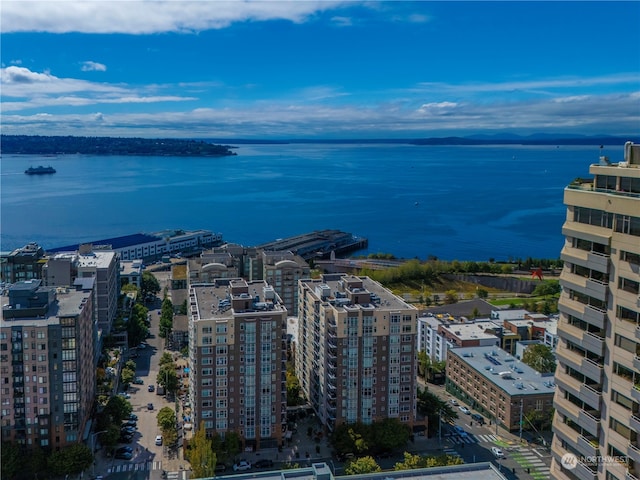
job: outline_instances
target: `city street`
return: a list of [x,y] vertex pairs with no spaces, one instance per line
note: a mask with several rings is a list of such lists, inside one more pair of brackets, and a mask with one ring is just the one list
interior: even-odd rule
[[[159,369],[158,362],[164,350],[164,340],[158,336],[159,326],[161,296],[152,304],[147,304],[151,319],[150,336],[143,345],[132,349],[127,354],[127,359],[132,358],[136,363],[136,376],[142,379],[144,383],[140,385],[131,384],[128,390],[133,414],[137,415],[137,430],[132,443],[127,445],[133,448],[134,457],[130,460],[107,458],[99,453],[96,475],[108,476],[110,480],[125,480],[162,479],[162,472],[167,471],[166,480],[185,480],[187,476],[186,466],[176,458],[169,458],[165,443],[156,446],[155,437],[161,434],[157,421],[157,415],[160,409],[166,406],[174,408],[176,403],[167,401],[165,397],[157,394],[157,385],[156,380]],[[161,287],[163,287],[169,272],[159,272],[162,278]],[[154,392],[149,392],[149,385],[154,385]],[[149,409],[149,404],[153,404],[153,410]]]
[[[456,454],[463,458],[466,463],[481,461],[491,461],[506,474],[510,474],[512,478],[541,480],[550,477],[549,469],[551,461],[551,455],[542,447],[530,445],[526,442],[521,443],[518,435],[489,424],[489,419],[485,418],[485,425],[480,425],[477,421],[473,421],[470,414],[466,414],[459,410],[459,406],[464,406],[463,402],[457,400],[456,408],[459,418],[454,422],[468,434],[465,438],[455,434],[453,425],[443,425],[442,432],[442,447],[445,453]],[[427,384],[429,391],[437,395],[442,399],[448,401],[452,398],[446,391],[444,386]],[[505,458],[498,459],[492,452],[491,447],[501,448]],[[440,440],[436,437],[436,445],[440,445]],[[424,384],[420,383],[420,388],[424,388]]]

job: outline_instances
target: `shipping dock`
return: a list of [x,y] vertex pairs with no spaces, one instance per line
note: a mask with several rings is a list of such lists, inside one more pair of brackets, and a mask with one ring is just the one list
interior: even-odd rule
[[344,232],[337,230],[321,230],[282,239],[278,239],[274,241],[259,245],[256,247],[269,251],[290,251],[295,254],[299,255],[306,260],[312,259],[326,258],[330,257],[333,252],[336,256],[367,248],[368,244],[368,240],[362,237],[358,237],[350,233]]

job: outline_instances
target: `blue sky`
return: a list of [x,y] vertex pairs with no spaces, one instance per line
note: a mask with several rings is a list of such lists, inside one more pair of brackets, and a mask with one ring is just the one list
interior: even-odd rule
[[524,135],[535,133],[637,135],[640,129],[640,2],[477,2],[205,1],[1,1],[1,109],[3,134],[226,138],[409,138],[508,132]]

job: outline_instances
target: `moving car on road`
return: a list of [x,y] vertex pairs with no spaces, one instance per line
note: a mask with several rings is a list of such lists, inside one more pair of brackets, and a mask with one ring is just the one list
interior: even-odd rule
[[454,425],[454,432],[461,437],[468,437],[468,435],[466,431],[460,426],[456,425],[455,427]]
[[495,457],[498,458],[503,458],[504,456],[503,452],[500,448],[496,447],[492,447],[491,450]]
[[113,458],[127,460],[131,460],[133,457],[133,453],[131,452],[126,451],[122,451],[120,452],[116,452]]
[[161,435],[157,435],[155,439],[155,445],[161,446],[163,443],[163,437]]

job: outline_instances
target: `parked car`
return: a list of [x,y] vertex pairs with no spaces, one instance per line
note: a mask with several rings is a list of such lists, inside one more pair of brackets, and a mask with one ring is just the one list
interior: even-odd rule
[[120,443],[132,443],[134,436],[133,434],[121,433],[121,434],[118,441]]
[[139,377],[136,377],[133,382],[135,384],[140,385],[144,384],[144,380]]
[[251,463],[245,460],[242,460],[237,463],[233,465],[233,470],[236,471],[246,471],[251,469],[252,467]]
[[454,428],[455,433],[461,437],[468,437],[468,435],[466,431],[460,426],[456,425]]
[[451,398],[450,401],[451,404],[455,406],[459,405],[458,404],[457,400],[455,398]]
[[155,439],[155,445],[157,445],[159,446],[163,444],[163,439],[162,435],[157,435]]
[[145,343],[141,343],[138,347],[138,349],[144,349],[146,348],[146,344]]
[[225,464],[221,463],[217,463],[215,467],[215,472],[218,473],[226,471],[227,468]]
[[256,461],[253,466],[257,468],[262,468],[273,467],[274,462],[272,460],[268,459],[261,459],[257,461]]
[[151,385],[148,386],[148,391],[150,392],[154,392],[155,390],[155,386],[151,384]]
[[133,449],[132,447],[124,446],[125,447],[121,447],[116,450],[116,453],[122,452],[126,452],[133,453]]
[[125,392],[122,392],[118,393],[118,395],[126,399],[130,399],[131,398],[129,394]]
[[137,422],[134,420],[128,420],[122,424],[122,427],[130,427],[137,428]]
[[153,403],[148,403],[147,405],[147,409],[150,411],[154,410],[154,407]]
[[123,426],[121,429],[121,434],[127,434],[134,435],[137,429],[131,426]]
[[470,414],[471,412],[468,408],[464,406],[461,406],[460,405],[459,410],[466,414]]
[[128,418],[130,420],[136,421],[138,420],[138,416],[132,413],[131,413]]
[[476,421],[481,425],[484,425],[485,421],[482,415],[475,413],[474,412],[471,416],[472,419]]
[[125,451],[121,452],[115,452],[117,453],[113,456],[117,459],[131,460],[133,458],[133,454],[132,452],[128,452]]
[[495,457],[498,458],[503,458],[504,456],[503,452],[500,448],[496,447],[492,447],[491,450]]

